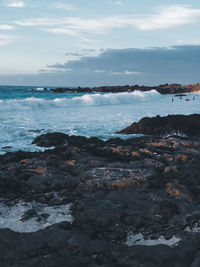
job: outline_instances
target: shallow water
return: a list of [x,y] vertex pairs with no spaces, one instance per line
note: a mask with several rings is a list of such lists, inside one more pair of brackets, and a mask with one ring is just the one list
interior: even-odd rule
[[195,100],[191,100],[194,94],[189,95],[190,101],[186,102],[184,98],[182,100],[174,97],[174,102],[171,101],[172,95],[161,95],[154,90],[147,92],[120,93],[116,94],[76,94],[71,93],[57,94],[50,91],[45,91],[41,88],[33,87],[4,87],[0,86],[0,132],[1,136],[0,145],[0,153],[2,154],[8,151],[13,151],[21,149],[28,151],[35,151],[41,149],[31,145],[32,140],[37,136],[43,133],[59,131],[72,135],[96,136],[103,139],[107,139],[113,137],[121,137],[126,138],[130,136],[116,134],[117,131],[146,116],[151,116],[173,114],[186,114],[199,113],[200,95],[195,97]]
[[[29,202],[19,201],[14,203],[4,204],[7,202],[0,200],[0,228],[8,228],[16,232],[21,232],[19,233],[28,232],[35,232],[39,230],[44,229],[56,223],[64,221],[72,222],[73,218],[70,213],[70,209],[71,205],[70,204],[66,205],[48,206],[44,204],[41,204],[35,201],[33,202]],[[30,216],[26,217],[26,212],[29,212]]]
[[182,240],[178,237],[174,236],[169,239],[165,239],[165,237],[161,236],[157,239],[153,239],[149,238],[150,239],[145,239],[142,233],[135,234],[131,233],[130,232],[127,236],[127,239],[125,243],[128,246],[132,246],[136,245],[143,246],[150,246],[163,245],[169,246],[171,247],[179,245],[177,244]]

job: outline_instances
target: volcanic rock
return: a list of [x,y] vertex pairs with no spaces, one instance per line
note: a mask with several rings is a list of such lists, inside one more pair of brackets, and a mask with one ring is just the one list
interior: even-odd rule
[[130,126],[118,132],[118,133],[123,134],[141,134],[150,135],[161,136],[178,134],[180,135],[195,136],[199,135],[200,131],[200,115],[198,114],[193,114],[191,115],[170,115],[163,117],[158,116],[151,118],[147,117],[143,118],[138,122],[135,122]]
[[[42,152],[13,152],[0,156],[0,199],[6,203],[15,203],[21,200],[28,203],[36,201],[47,206],[52,205],[66,205],[71,203],[72,222],[62,222],[32,233],[20,233],[5,229],[0,229],[0,266],[11,267],[44,266],[57,267],[75,267],[79,266],[88,267],[102,266],[113,267],[163,267],[195,267],[199,265],[200,259],[200,212],[199,208],[200,198],[200,138],[196,136],[182,138],[177,136],[162,138],[158,136],[148,136],[124,140],[118,139],[111,139],[105,142],[96,138],[62,135],[56,133],[49,135],[43,135],[37,138],[37,145],[51,146],[55,144],[56,148]],[[32,209],[24,213],[19,223],[24,223],[38,216],[48,216],[44,213],[39,214],[37,210]],[[142,239],[138,241],[136,237],[142,237]]]
[[74,89],[70,88],[63,88],[49,89],[54,93],[64,93],[68,92],[73,93],[92,93],[96,92],[111,93],[132,92],[136,90],[142,91],[146,91],[155,90],[161,94],[182,94],[186,93],[199,92],[200,90],[200,83],[183,85],[174,83],[175,84],[162,84],[158,86],[131,85],[119,86],[104,86],[91,88],[85,87],[86,88],[81,88],[79,87]]
[[40,135],[39,137],[35,138],[32,144],[36,144],[37,146],[44,147],[48,147],[62,145],[67,144],[67,135],[63,133],[59,133],[55,132],[57,133],[51,133]]

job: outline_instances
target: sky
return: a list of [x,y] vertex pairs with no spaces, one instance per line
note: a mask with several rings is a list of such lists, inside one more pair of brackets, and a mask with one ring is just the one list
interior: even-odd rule
[[136,84],[156,85],[162,83],[192,83],[199,82],[200,64],[200,0],[169,0],[165,1],[155,0],[59,0],[0,0],[0,85],[7,85],[69,86],[90,86]]

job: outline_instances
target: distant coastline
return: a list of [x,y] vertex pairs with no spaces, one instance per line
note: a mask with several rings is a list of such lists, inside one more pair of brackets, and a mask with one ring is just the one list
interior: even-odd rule
[[73,92],[74,93],[89,93],[94,92],[111,93],[132,92],[136,90],[142,91],[146,91],[155,90],[161,94],[176,94],[185,93],[200,92],[200,83],[183,85],[174,83],[175,84],[162,84],[158,86],[131,85],[117,86],[105,86],[89,88],[90,87],[79,87],[72,89],[68,87],[59,87],[54,89],[50,89],[52,92],[57,93]]

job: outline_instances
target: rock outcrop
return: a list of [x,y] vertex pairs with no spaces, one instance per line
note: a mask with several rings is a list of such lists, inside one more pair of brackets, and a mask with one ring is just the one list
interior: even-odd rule
[[[144,137],[122,140],[118,138],[109,140],[105,142],[95,138],[90,138],[62,135],[55,133],[50,135],[42,135],[33,142],[39,145],[56,145],[55,149],[42,152],[20,152],[8,153],[0,157],[0,198],[8,204],[7,212],[15,201],[31,202],[35,201],[44,205],[65,206],[71,202],[72,222],[61,222],[34,233],[19,233],[6,229],[0,229],[0,266],[11,267],[43,266],[76,267],[95,267],[99,266],[110,267],[130,267],[134,266],[143,267],[190,267],[199,266],[200,260],[200,212],[199,208],[200,198],[200,138],[196,137],[181,138],[177,137],[162,138],[158,137]],[[35,215],[39,221],[46,218],[49,214],[37,214],[36,210],[32,209],[26,212],[20,220],[33,220]]]
[[143,118],[138,122],[134,122],[133,124],[122,130],[118,133],[125,134],[137,134],[154,135],[159,136],[174,135],[178,134],[180,135],[195,136],[200,135],[200,114],[194,114],[190,115],[170,115],[163,117],[158,116],[151,118],[147,117]]
[[195,83],[197,84],[180,85],[182,84],[164,84],[157,86],[147,86],[141,85],[143,86],[135,85],[115,86],[105,86],[89,88],[90,87],[81,88],[79,87],[74,89],[70,88],[61,88],[51,89],[52,92],[57,93],[63,93],[67,92],[76,93],[89,93],[98,92],[111,93],[130,92],[134,92],[135,90],[146,91],[155,90],[161,94],[180,94],[196,92],[200,92],[200,83]]

